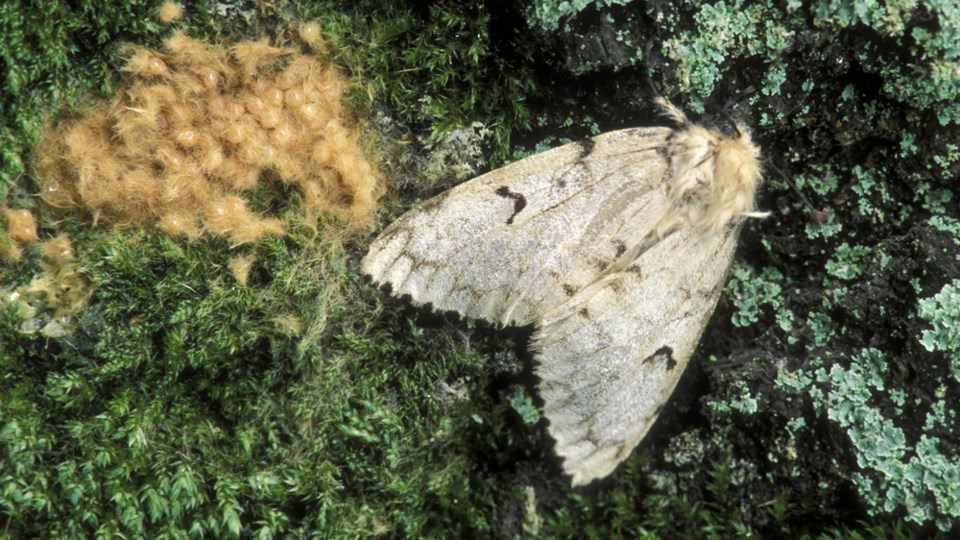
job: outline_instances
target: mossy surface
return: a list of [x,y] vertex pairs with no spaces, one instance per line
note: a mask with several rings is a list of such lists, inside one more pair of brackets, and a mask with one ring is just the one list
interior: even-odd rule
[[[252,208],[270,209],[285,231],[239,247],[219,237],[175,238],[151,228],[97,229],[83,216],[58,213],[41,203],[30,159],[46,121],[61,107],[78,107],[90,91],[114,95],[126,42],[157,49],[172,28],[157,21],[158,1],[79,7],[63,3],[6,2],[0,9],[0,50],[5,70],[0,147],[0,207],[30,210],[36,221],[36,242],[4,219],[0,247],[18,245],[21,255],[0,268],[0,537],[129,537],[570,537],[721,538],[740,537],[905,538],[947,534],[958,520],[960,353],[955,312],[960,306],[960,214],[954,194],[960,165],[957,39],[960,14],[951,2],[615,2],[435,2],[187,3],[178,26],[190,36],[225,45],[245,39],[278,38],[304,20],[319,20],[329,56],[351,81],[344,99],[375,139],[377,160],[390,186],[380,216],[386,224],[413,203],[488,167],[564,141],[622,127],[658,124],[649,82],[682,108],[722,127],[728,114],[749,125],[768,162],[757,206],[773,216],[749,223],[721,303],[683,380],[646,441],[609,479],[575,491],[562,476],[541,416],[527,346],[531,329],[498,329],[419,311],[364,284],[356,267],[370,237],[350,231],[333,215],[306,224],[297,213],[295,192],[269,180],[249,195]],[[780,178],[777,168],[795,181],[798,194]]]

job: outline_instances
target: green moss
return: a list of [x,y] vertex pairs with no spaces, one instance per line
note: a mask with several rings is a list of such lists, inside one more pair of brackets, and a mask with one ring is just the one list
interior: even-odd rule
[[[25,350],[43,346],[47,351],[38,365],[13,348],[4,347],[0,442],[3,446],[2,500],[8,529],[69,537],[114,531],[137,535],[164,528],[216,535],[291,534],[302,528],[364,536],[381,530],[411,533],[440,525],[425,509],[453,505],[472,496],[459,492],[464,468],[465,430],[473,429],[462,400],[434,391],[444,379],[475,375],[481,357],[452,346],[444,337],[413,334],[398,339],[371,328],[347,303],[375,308],[376,292],[361,286],[337,243],[275,239],[260,248],[249,287],[239,286],[221,261],[224,246],[215,243],[182,245],[161,237],[127,232],[116,237],[92,238],[83,262],[101,288],[93,305],[77,321],[74,334],[46,343],[42,336],[17,332],[13,303],[5,308],[5,336]],[[470,504],[453,528],[483,529],[483,520]],[[301,330],[291,337],[288,320],[298,320]],[[290,506],[306,506],[297,518],[290,515]]]
[[105,69],[108,65],[112,47],[122,32],[132,32],[152,41],[158,34],[158,25],[142,14],[154,2],[132,2],[124,4],[99,5],[85,4],[75,11],[62,2],[19,1],[3,2],[0,8],[0,55],[5,75],[2,88],[4,105],[0,113],[0,200],[5,199],[7,193],[23,175],[32,149],[38,141],[45,121],[52,113],[50,104],[61,102],[75,103],[89,87],[109,88],[110,84]]
[[589,538],[594,539],[636,536],[644,538],[714,538],[743,538],[758,534],[746,523],[745,514],[737,505],[734,494],[737,488],[736,467],[727,455],[710,464],[705,490],[710,494],[708,502],[696,503],[682,495],[674,496],[652,495],[637,499],[627,485],[617,485],[595,494],[572,496],[576,504],[545,521],[543,531],[545,537],[564,538]]
[[[338,58],[360,76],[371,97],[387,104],[400,121],[413,125],[423,125],[430,141],[435,143],[444,139],[453,131],[478,122],[493,129],[489,151],[492,162],[501,162],[508,154],[511,132],[529,128],[530,116],[526,103],[533,90],[525,43],[513,40],[515,36],[494,36],[490,35],[491,19],[482,2],[439,2],[421,10],[399,3],[365,2],[354,3],[349,11],[326,3],[325,8],[313,7],[310,12],[322,17],[325,34],[336,50],[345,51]],[[494,46],[511,49],[512,59],[502,54]]]

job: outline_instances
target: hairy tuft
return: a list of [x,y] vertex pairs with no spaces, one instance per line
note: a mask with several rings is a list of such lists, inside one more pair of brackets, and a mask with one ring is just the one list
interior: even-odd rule
[[715,130],[709,130],[699,126],[692,125],[675,132],[669,145],[670,163],[667,190],[673,202],[672,207],[657,229],[662,234],[679,224],[692,224],[707,232],[716,233],[735,220],[745,217],[762,217],[766,215],[754,211],[754,194],[762,179],[759,161],[760,151],[752,142],[749,131],[743,126],[737,125],[739,136],[729,137]]

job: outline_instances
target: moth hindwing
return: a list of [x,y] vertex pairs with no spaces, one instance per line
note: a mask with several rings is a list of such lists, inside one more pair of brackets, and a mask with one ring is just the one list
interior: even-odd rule
[[719,297],[744,217],[760,215],[753,211],[754,193],[760,182],[759,151],[742,125],[734,138],[689,123],[679,110],[661,103],[680,126],[628,129],[611,132],[537,154],[475,178],[413,207],[380,234],[361,263],[362,271],[397,296],[409,295],[413,302],[504,325],[536,325],[532,343],[549,432],[575,486],[608,475],[641,441],[672,392],[692,354]]

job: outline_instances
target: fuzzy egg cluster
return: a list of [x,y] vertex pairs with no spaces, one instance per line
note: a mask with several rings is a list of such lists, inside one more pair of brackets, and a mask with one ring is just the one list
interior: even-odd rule
[[[363,154],[358,127],[346,117],[340,100],[345,83],[332,65],[290,48],[275,47],[265,40],[241,42],[227,49],[205,44],[178,32],[167,38],[163,52],[130,46],[119,93],[112,102],[89,107],[54,123],[45,133],[35,163],[45,201],[58,208],[78,207],[92,214],[93,220],[118,225],[157,225],[168,234],[195,237],[205,232],[226,236],[235,244],[256,242],[265,234],[283,232],[280,220],[256,213],[248,207],[245,195],[258,186],[262,172],[269,170],[300,192],[307,217],[323,211],[333,213],[355,228],[370,224],[380,188],[380,177]],[[320,26],[308,24],[301,27],[301,38],[317,50]]]
[[19,260],[22,256],[22,246],[38,240],[37,225],[32,212],[27,209],[21,209],[0,208],[0,217],[5,223],[6,242],[0,242],[0,258],[10,261]]

